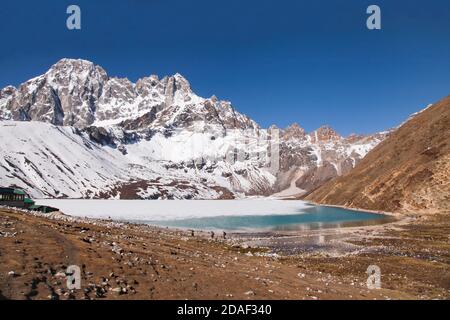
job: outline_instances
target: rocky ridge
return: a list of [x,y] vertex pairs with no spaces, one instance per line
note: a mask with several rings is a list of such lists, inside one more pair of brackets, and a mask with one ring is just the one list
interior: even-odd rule
[[[342,137],[327,125],[307,134],[298,124],[281,130],[275,127],[263,129],[254,121],[237,111],[229,101],[220,100],[216,97],[202,98],[195,94],[187,80],[179,74],[162,78],[153,75],[139,79],[134,83],[125,78],[110,77],[103,68],[85,60],[62,59],[42,75],[25,82],[17,88],[10,86],[0,90],[0,132],[9,142],[0,148],[3,158],[0,162],[0,185],[14,185],[25,189],[34,196],[45,197],[106,198],[177,198],[229,198],[250,195],[269,195],[295,185],[297,194],[308,191],[339,175],[346,173],[360,161],[368,151],[385,138],[386,133],[364,136]],[[271,147],[279,151],[279,168],[267,168]],[[66,152],[61,144],[79,152]],[[279,139],[271,133],[275,128]]]

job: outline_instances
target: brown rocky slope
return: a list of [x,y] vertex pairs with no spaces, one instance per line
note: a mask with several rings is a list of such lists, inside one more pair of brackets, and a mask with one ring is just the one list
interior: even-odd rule
[[305,200],[326,204],[392,212],[409,213],[450,213],[450,95],[446,98],[418,113],[402,125],[385,140],[372,150],[352,171],[325,184],[306,196]]

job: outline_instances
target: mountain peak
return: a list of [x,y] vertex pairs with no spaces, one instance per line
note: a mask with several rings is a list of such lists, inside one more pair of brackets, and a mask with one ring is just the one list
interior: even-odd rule
[[187,80],[184,76],[177,72],[178,73],[176,73],[172,76],[178,80],[182,81],[184,81],[182,80],[187,81]]
[[324,125],[319,128],[313,132],[312,137],[313,135],[314,140],[318,140],[315,142],[324,141],[322,142],[327,141],[337,140],[341,138],[341,137],[331,126],[327,125]]
[[174,83],[178,90],[180,89],[184,91],[191,92],[192,92],[190,83],[189,82],[186,78],[179,73],[175,73],[171,78],[175,79],[174,80]]
[[51,67],[45,74],[47,76],[50,83],[54,83],[76,81],[83,79],[91,78],[95,78],[99,81],[106,81],[108,78],[106,71],[101,67],[88,60],[63,58],[53,65]]
[[289,126],[284,129],[284,137],[289,138],[303,138],[305,135],[305,131],[304,129],[300,127],[298,123],[293,123],[293,124]]
[[300,125],[296,122],[293,123],[285,128],[285,130],[302,130],[304,131],[302,127],[300,127]]
[[50,69],[51,70],[55,68],[59,68],[67,66],[76,66],[80,67],[82,66],[86,68],[91,68],[95,67],[94,63],[90,61],[82,59],[62,58],[54,64],[52,66]]

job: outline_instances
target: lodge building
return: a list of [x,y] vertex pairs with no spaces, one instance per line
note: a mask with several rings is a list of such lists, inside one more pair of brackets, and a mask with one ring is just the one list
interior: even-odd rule
[[34,201],[27,197],[24,191],[19,189],[11,188],[6,188],[0,187],[0,205],[20,208],[27,209],[31,206],[35,204]]
[[20,208],[33,211],[39,211],[44,213],[48,213],[56,211],[60,209],[52,207],[43,205],[35,205],[34,201],[27,197],[26,193],[22,189],[0,187],[0,206],[6,206],[11,207]]

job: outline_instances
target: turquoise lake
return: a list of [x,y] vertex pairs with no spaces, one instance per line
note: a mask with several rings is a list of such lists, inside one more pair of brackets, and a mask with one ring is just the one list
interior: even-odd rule
[[110,200],[42,199],[37,203],[53,206],[61,209],[66,214],[74,216],[106,219],[186,229],[246,231],[283,231],[322,228],[371,225],[385,223],[394,219],[385,215],[323,206],[316,206],[300,200],[252,199],[232,200]]
[[389,222],[394,220],[392,218],[384,215],[338,208],[321,206],[310,206],[309,208],[303,209],[301,213],[297,214],[252,215],[232,216],[220,216],[182,219],[145,221],[152,225],[167,227],[207,230],[214,229],[220,230],[237,231],[259,230],[266,231],[282,231],[339,227],[360,226],[378,224]]

